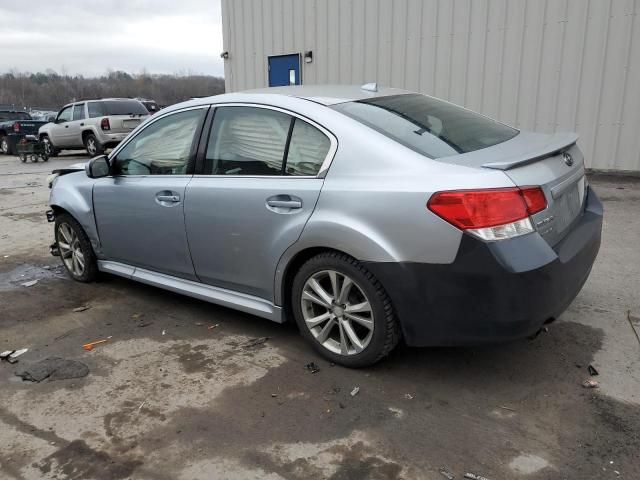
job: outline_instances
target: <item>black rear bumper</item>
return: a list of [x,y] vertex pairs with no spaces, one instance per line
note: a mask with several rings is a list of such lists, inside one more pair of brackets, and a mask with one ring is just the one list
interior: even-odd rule
[[537,332],[545,322],[558,316],[565,310],[577,295],[587,279],[600,247],[603,211],[601,203],[593,191],[588,189],[584,214],[568,234],[552,249],[537,232],[505,241],[485,242],[464,234],[455,262],[446,265],[411,263],[367,263],[367,267],[381,282],[390,296],[400,321],[407,344],[417,346],[465,345],[505,341],[526,337]]

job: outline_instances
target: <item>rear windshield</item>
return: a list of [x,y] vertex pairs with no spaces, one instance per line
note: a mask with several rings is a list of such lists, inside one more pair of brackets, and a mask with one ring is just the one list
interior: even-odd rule
[[470,152],[501,143],[514,137],[519,131],[473,112],[446,102],[418,94],[404,94],[343,103],[331,107],[336,110],[368,126],[403,145],[421,154],[435,159]]
[[106,100],[102,102],[103,115],[148,115],[148,111],[139,101],[133,100]]
[[30,120],[32,119],[30,115],[28,113],[24,112],[14,112],[0,111],[0,121],[9,120]]

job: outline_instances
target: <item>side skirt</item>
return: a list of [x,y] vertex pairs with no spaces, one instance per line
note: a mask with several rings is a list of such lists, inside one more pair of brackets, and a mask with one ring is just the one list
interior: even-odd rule
[[112,261],[98,261],[98,267],[100,271],[110,273],[143,283],[161,288],[248,313],[279,323],[284,323],[284,316],[281,308],[261,298],[184,279]]

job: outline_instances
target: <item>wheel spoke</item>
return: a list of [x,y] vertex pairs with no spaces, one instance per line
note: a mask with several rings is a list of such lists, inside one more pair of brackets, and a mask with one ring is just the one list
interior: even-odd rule
[[71,248],[69,244],[64,242],[58,241],[58,247],[65,250],[70,250]]
[[342,327],[347,336],[357,353],[363,350],[364,347],[360,339],[357,335],[349,321],[342,320]]
[[316,338],[319,343],[324,343],[327,339],[336,322],[335,319],[331,318],[325,325],[320,332]]
[[75,257],[78,264],[83,271],[84,269],[85,263],[83,254],[79,251],[76,251],[75,253]]
[[306,323],[309,328],[313,328],[321,324],[327,320],[331,318],[331,312],[327,310],[325,313],[309,319],[305,319]]
[[70,233],[68,230],[68,226],[65,224],[61,224],[58,230],[60,236],[61,234],[63,238],[67,244],[71,244],[72,241]]
[[343,355],[348,355],[348,351],[347,336],[344,329],[343,322],[339,322],[340,346],[340,353]]
[[72,263],[73,269],[72,267],[73,273],[75,273],[77,276],[79,273],[80,269],[76,256],[74,255],[76,254],[72,255]]
[[373,320],[358,315],[354,315],[350,313],[345,312],[344,315],[348,320],[354,321],[370,330],[373,330],[374,324]]
[[311,301],[329,310],[330,306],[331,305],[327,303],[310,292],[305,290],[303,293],[303,299]]
[[308,282],[309,287],[328,305],[332,305],[333,298],[318,282],[315,278],[311,278]]
[[348,277],[345,276],[341,288],[340,294],[338,298],[338,303],[342,304],[347,302],[347,299],[353,285],[353,284],[352,280]]
[[357,304],[347,304],[346,309],[345,307],[345,312],[350,313],[356,313],[371,312],[371,307],[369,303],[370,302],[365,301],[364,302]]
[[339,293],[338,286],[339,281],[338,277],[338,273],[334,271],[329,271],[328,273],[330,280],[332,288],[332,298],[335,299],[337,298]]

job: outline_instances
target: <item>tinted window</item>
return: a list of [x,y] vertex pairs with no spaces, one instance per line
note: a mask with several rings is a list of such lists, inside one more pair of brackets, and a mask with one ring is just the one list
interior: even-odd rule
[[0,111],[0,121],[9,120],[31,120],[32,118],[28,113],[24,112],[16,112]]
[[69,106],[65,108],[58,114],[57,121],[59,123],[63,123],[71,120],[72,110],[73,106]]
[[193,142],[200,121],[205,113],[205,109],[198,109],[173,114],[163,118],[151,124],[132,139],[117,155],[115,162],[115,169],[118,175],[174,175],[185,174],[190,156]]
[[88,102],[88,112],[89,118],[94,118],[99,117],[104,115],[103,111],[102,104],[101,102]]
[[138,100],[106,100],[101,102],[103,106],[104,115],[148,115],[147,109]]
[[313,176],[317,175],[326,157],[331,145],[328,137],[319,130],[306,122],[299,119],[295,119],[287,157],[285,171],[287,175],[296,175]]
[[250,107],[218,107],[216,111],[207,150],[204,173],[218,175],[281,175],[285,147],[292,118],[288,115],[280,112],[267,109]]
[[332,107],[409,148],[430,158],[439,158],[474,151],[504,142],[517,135],[518,131],[512,128],[473,112],[440,100],[417,94],[409,94],[375,98],[339,104]]
[[73,120],[77,120],[84,119],[85,117],[84,108],[84,104],[77,104],[79,105],[74,105],[73,110]]

